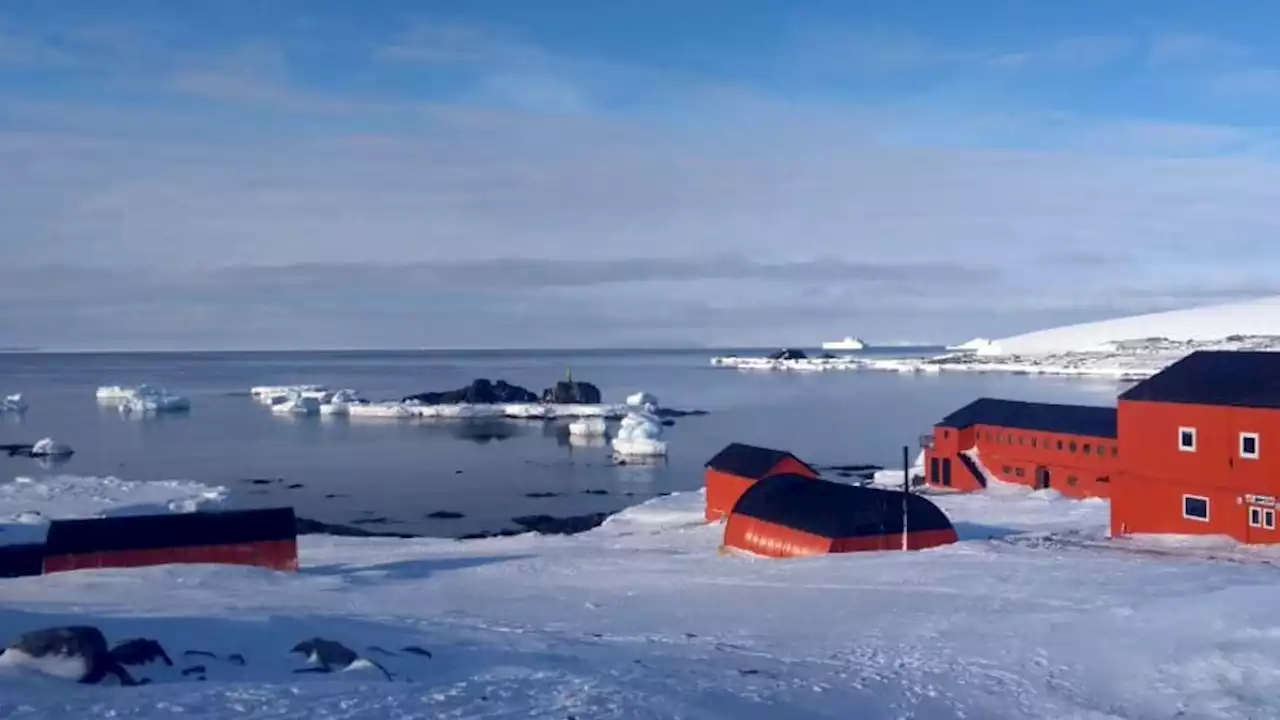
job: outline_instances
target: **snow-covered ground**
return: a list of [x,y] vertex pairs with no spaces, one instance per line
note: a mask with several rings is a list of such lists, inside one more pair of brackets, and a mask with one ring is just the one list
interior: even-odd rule
[[[721,555],[721,527],[702,524],[702,493],[677,494],[625,511],[591,532],[571,537],[522,536],[471,541],[303,537],[301,573],[283,574],[245,567],[180,566],[78,572],[0,581],[0,638],[59,624],[96,624],[112,642],[141,636],[161,641],[177,666],[131,668],[157,684],[135,688],[80,686],[0,674],[0,717],[367,719],[426,717],[483,718],[957,718],[1259,718],[1280,716],[1280,572],[1263,562],[1220,562],[1109,549],[1103,541],[1108,504],[1004,487],[1000,492],[934,498],[954,520],[963,542],[919,553],[874,553],[779,561]],[[304,660],[287,651],[315,636],[338,640],[394,673],[391,683],[372,672],[296,675]],[[149,485],[111,492],[120,504],[169,503],[164,498],[130,499]],[[65,504],[66,489],[55,484],[45,493],[50,514]],[[40,497],[26,487],[20,506],[29,510]],[[97,497],[75,501],[101,512]],[[430,658],[402,650],[410,645],[430,651]],[[205,670],[183,678],[181,670],[198,665]]]
[[1195,350],[1280,350],[1280,297],[1255,302],[1133,317],[1038,332],[1000,340],[976,339],[955,347],[951,352],[936,357],[884,358],[858,356],[777,360],[761,357],[712,357],[712,366],[745,370],[808,372],[873,370],[909,373],[932,373],[960,371],[1097,377],[1119,380],[1146,379]]

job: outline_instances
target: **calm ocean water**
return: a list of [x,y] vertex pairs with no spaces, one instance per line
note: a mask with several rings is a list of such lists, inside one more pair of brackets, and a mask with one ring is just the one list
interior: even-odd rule
[[[878,372],[835,372],[819,374],[749,373],[709,367],[710,351],[398,352],[0,354],[0,395],[22,391],[32,407],[24,418],[0,421],[0,443],[30,442],[48,435],[70,444],[77,452],[66,465],[46,470],[30,459],[0,457],[0,481],[53,474],[108,475],[131,479],[185,478],[229,486],[244,504],[293,504],[302,516],[338,523],[363,522],[366,529],[447,536],[512,527],[511,517],[534,514],[561,516],[616,510],[660,493],[700,487],[703,463],[726,443],[737,440],[790,450],[814,464],[870,463],[898,467],[903,444],[912,445],[941,416],[980,395],[1112,405],[1119,386],[1107,381],[966,374],[920,376]],[[310,383],[355,388],[371,399],[397,398],[409,393],[459,387],[478,377],[500,378],[540,391],[571,369],[575,379],[596,383],[610,402],[641,389],[656,394],[666,407],[709,410],[711,415],[682,419],[666,431],[670,456],[658,466],[612,466],[607,448],[570,447],[563,423],[508,421],[410,421],[278,417],[247,397],[252,385]],[[146,382],[189,397],[194,407],[188,415],[128,418],[94,400],[98,385],[133,385]],[[462,519],[437,520],[426,517],[437,510],[463,513]],[[280,481],[254,485],[252,478]],[[556,494],[532,499],[529,493]]]

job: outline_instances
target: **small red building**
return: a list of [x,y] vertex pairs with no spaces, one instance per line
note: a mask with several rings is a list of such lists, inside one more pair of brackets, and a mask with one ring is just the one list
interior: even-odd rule
[[782,474],[765,478],[749,487],[732,510],[725,527],[724,546],[776,558],[848,552],[887,550],[917,550],[957,542],[957,533],[946,515],[927,499],[915,494],[842,484],[800,475]]
[[933,434],[922,439],[925,450],[926,483],[932,487],[962,491],[985,489],[988,477],[1041,489],[1050,487],[1070,497],[1108,497],[1120,456],[1116,408],[1067,405],[981,398],[948,415],[935,425]]
[[1192,354],[1119,396],[1118,423],[1122,446],[1121,463],[1112,498],[1111,530],[1113,536],[1138,533],[1225,535],[1247,543],[1278,543],[1276,499],[1280,494],[1280,352],[1204,351]]
[[296,571],[298,567],[295,514],[291,507],[264,509],[57,520],[51,523],[43,548],[42,569],[44,574],[90,568],[133,567],[181,563],[233,564],[258,566],[283,571]]
[[737,443],[731,443],[713,457],[705,466],[706,500],[705,516],[708,522],[715,522],[728,515],[744,492],[755,483],[764,478],[781,474],[793,474],[814,478],[818,477],[817,471],[788,452]]

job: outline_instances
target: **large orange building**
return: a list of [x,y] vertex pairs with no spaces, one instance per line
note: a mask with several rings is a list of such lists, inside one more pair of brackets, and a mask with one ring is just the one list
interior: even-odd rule
[[1119,430],[1122,450],[1119,476],[1112,495],[1111,526],[1113,536],[1135,533],[1161,533],[1226,535],[1247,543],[1278,543],[1276,499],[1280,494],[1280,352],[1219,351],[1194,353],[1120,395],[1118,406]]
[[924,438],[927,483],[936,488],[970,491],[986,487],[988,477],[1038,488],[1053,488],[1070,497],[1109,497],[1111,484],[1118,463],[1117,416],[1115,408],[1066,405],[982,398],[948,415],[935,425],[933,434]]
[[1121,394],[1116,408],[1045,404],[983,398],[947,416],[924,438],[927,484],[959,491],[982,489],[989,477],[1039,488],[1051,487],[1073,497],[1099,496],[1111,498],[1111,535],[1158,534],[1225,535],[1247,543],[1280,543],[1277,527],[1277,499],[1280,495],[1280,352],[1200,351],[1188,356]]

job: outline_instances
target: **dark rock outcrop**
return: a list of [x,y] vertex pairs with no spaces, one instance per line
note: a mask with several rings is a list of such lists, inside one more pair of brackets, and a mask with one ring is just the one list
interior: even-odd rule
[[802,350],[790,348],[785,348],[767,355],[768,359],[775,360],[800,360],[807,359],[806,353]]
[[411,538],[418,537],[412,534],[392,532],[381,532],[369,531],[362,528],[346,525],[326,523],[297,516],[295,520],[295,530],[298,535],[305,535],[312,534],[351,537],[380,537]]
[[517,517],[512,519],[514,523],[528,530],[543,534],[560,534],[569,535],[584,532],[599,526],[613,513],[603,512],[575,516],[561,517],[555,517],[543,514]]
[[36,659],[57,656],[80,659],[83,664],[83,673],[76,681],[86,684],[96,684],[110,675],[115,675],[123,686],[134,686],[139,684],[111,655],[104,635],[99,629],[89,626],[68,626],[31,631],[19,637],[5,652],[14,651]]
[[144,665],[158,660],[163,661],[166,666],[174,666],[172,661],[158,641],[142,638],[137,638],[120,643],[110,650],[110,654],[113,660],[122,665],[129,666]]
[[541,397],[542,402],[558,404],[598,404],[602,402],[602,396],[599,388],[590,383],[570,380],[564,380],[558,382],[553,386],[544,390]]
[[491,381],[480,377],[466,387],[442,392],[426,392],[404,397],[403,402],[419,402],[425,404],[484,404],[507,403],[538,403],[538,396],[526,388],[510,384],[503,380]]
[[426,517],[430,519],[460,519],[465,517],[464,514],[454,511],[441,510],[430,513]]

